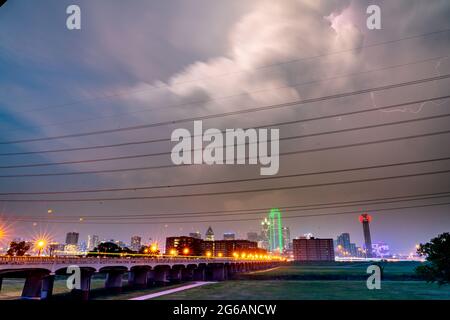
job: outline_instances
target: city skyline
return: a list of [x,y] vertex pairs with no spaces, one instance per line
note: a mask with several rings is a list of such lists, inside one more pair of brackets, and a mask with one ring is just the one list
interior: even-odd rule
[[[58,243],[65,245],[84,245],[88,251],[92,249],[102,242],[114,242],[122,247],[137,251],[144,245],[154,245],[160,249],[164,248],[167,238],[174,237],[190,237],[204,240],[208,238],[208,234],[211,230],[213,240],[215,236],[214,230],[212,226],[208,226],[204,233],[198,231],[187,234],[168,234],[159,241],[145,235],[139,234],[134,234],[129,237],[129,241],[118,238],[88,234],[86,240],[77,232],[72,231],[65,234],[65,241],[59,241],[46,234],[46,250],[50,244],[54,245]],[[326,238],[331,238],[336,239],[334,247],[337,256],[344,257],[356,257],[361,256],[366,257],[370,257],[365,249],[367,245],[363,226],[362,235],[362,242],[359,243],[353,239],[358,238],[348,232],[343,232],[335,236],[329,235],[325,235],[319,236],[309,232],[290,237],[290,227],[281,223],[280,229],[283,231],[283,251],[289,253],[294,239],[300,239],[305,237]],[[271,252],[279,253],[277,248],[272,249],[264,242],[270,242],[265,233],[264,222],[271,217],[272,208],[266,217],[261,222],[261,229],[257,232],[246,232],[245,237],[230,231],[223,233],[223,240],[249,240],[249,234],[257,234],[257,239],[250,240],[258,243],[258,247],[267,249]],[[407,251],[402,251],[392,247],[389,250],[389,246],[384,240],[379,239],[370,242],[374,255],[376,250],[388,250],[388,256],[415,256],[415,250],[419,242],[414,243]],[[29,241],[31,240],[38,241],[39,237],[34,237],[33,239],[19,238],[12,238],[11,241]],[[364,220],[365,212],[357,218],[360,223]],[[96,245],[90,246],[92,240]],[[372,221],[372,217],[368,216],[368,220]],[[362,249],[362,253],[357,251]]]
[[[212,226],[217,240],[226,232],[236,232],[236,238],[246,239],[247,232],[260,232],[260,222],[271,208],[280,208],[292,239],[309,232],[320,238],[334,238],[344,232],[350,233],[354,242],[361,244],[365,241],[358,218],[365,211],[373,217],[372,242],[387,242],[395,252],[411,253],[417,243],[422,243],[450,229],[448,194],[450,188],[448,144],[448,118],[446,114],[450,70],[448,18],[450,6],[444,2],[411,4],[407,1],[383,2],[383,21],[381,30],[369,30],[366,25],[368,1],[282,1],[228,1],[219,3],[138,1],[132,6],[122,3],[108,4],[108,18],[104,15],[105,1],[82,1],[83,27],[79,31],[67,30],[66,21],[67,0],[48,5],[10,1],[0,9],[0,62],[0,92],[2,96],[0,115],[0,222],[8,228],[8,237],[36,237],[42,233],[62,242],[67,232],[78,232],[86,242],[89,234],[128,242],[134,234],[161,242],[169,235],[187,235]],[[204,129],[275,127],[280,129],[280,171],[270,179],[260,176],[259,165],[215,165],[175,166],[170,159],[172,131],[181,128],[191,131],[195,119],[203,117]],[[398,12],[406,14],[399,21]]]

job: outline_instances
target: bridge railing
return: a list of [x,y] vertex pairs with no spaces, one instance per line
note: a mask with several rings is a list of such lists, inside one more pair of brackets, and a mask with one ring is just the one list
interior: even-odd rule
[[65,264],[69,265],[71,264],[75,265],[86,264],[128,264],[151,263],[172,263],[207,262],[220,262],[241,261],[240,259],[225,257],[218,258],[204,257],[184,257],[164,256],[140,258],[126,257],[114,257],[116,258],[108,257],[38,257],[26,256],[22,257],[0,256],[0,265],[44,264]]

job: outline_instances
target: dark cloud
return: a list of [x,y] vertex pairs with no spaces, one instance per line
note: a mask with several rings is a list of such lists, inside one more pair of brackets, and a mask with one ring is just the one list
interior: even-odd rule
[[[285,62],[428,32],[447,28],[450,7],[447,1],[379,1],[382,11],[382,30],[370,31],[365,27],[367,1],[305,1],[230,1],[217,3],[208,1],[135,2],[131,5],[123,2],[80,1],[83,17],[82,30],[78,33],[65,30],[64,14],[67,1],[48,1],[48,5],[14,2],[0,12],[0,70],[1,93],[4,98],[1,106],[2,140],[18,139],[32,135],[41,136],[115,128],[280,103],[428,77],[450,72],[449,59],[434,60],[415,65],[303,85],[298,84],[446,55],[449,51],[449,34],[445,33],[285,64]],[[4,212],[15,215],[42,215],[50,205],[60,215],[81,215],[144,212],[154,213],[213,209],[218,210],[332,202],[436,192],[449,189],[448,175],[435,175],[391,181],[228,196],[117,202],[53,204],[5,204]],[[258,176],[259,169],[255,167],[203,167],[187,169],[180,168],[111,174],[12,179],[1,185],[0,191],[122,187],[206,181]],[[281,158],[280,174],[339,169],[445,156],[448,134],[437,137],[288,156]],[[206,121],[204,126],[223,128],[256,126],[260,124],[332,114],[448,94],[448,80],[423,85],[314,103],[291,109],[257,113],[243,117],[228,117]],[[415,244],[449,228],[448,206],[375,215],[373,227],[375,240],[388,240],[396,250],[405,251]],[[329,119],[281,127],[281,136],[307,134],[409,119],[443,113],[445,104],[430,103],[383,112],[378,111],[356,116]],[[417,123],[281,142],[281,152],[368,141],[443,130],[449,126],[448,118]],[[436,165],[423,165],[285,180],[202,187],[194,191],[246,189],[364,178],[447,168],[449,161]],[[1,151],[59,148],[169,137],[174,127],[158,127],[144,130],[1,147]],[[206,229],[209,223],[193,224],[111,226],[80,225],[75,227],[63,225],[54,228],[61,234],[74,228],[85,234],[98,233],[106,238],[113,237],[127,239],[134,233],[155,237]],[[362,234],[356,215],[335,217],[285,220],[294,237],[310,231],[321,236],[332,236],[348,230],[361,243]],[[171,150],[168,143],[111,149],[1,159],[2,164],[58,161],[107,157]],[[39,172],[87,170],[166,164],[171,160],[166,155],[150,158],[44,168]],[[260,227],[256,222],[210,224],[218,232],[234,230],[241,236]],[[35,172],[36,169],[18,169],[7,172]],[[102,95],[112,95],[115,99],[95,99]],[[154,194],[146,191],[131,193],[135,195]],[[72,100],[80,103],[63,105]],[[184,187],[180,192],[193,191]]]

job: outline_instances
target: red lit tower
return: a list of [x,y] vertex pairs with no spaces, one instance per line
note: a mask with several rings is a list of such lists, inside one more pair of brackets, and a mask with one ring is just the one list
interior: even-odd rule
[[365,213],[360,215],[359,220],[362,223],[365,243],[366,255],[367,259],[372,257],[372,244],[370,230],[369,223],[371,222],[372,218],[369,214]]

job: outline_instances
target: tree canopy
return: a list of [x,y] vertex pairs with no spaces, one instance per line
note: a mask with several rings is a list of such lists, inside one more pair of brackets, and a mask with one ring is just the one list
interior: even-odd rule
[[6,254],[9,256],[24,256],[26,252],[30,249],[30,244],[29,244],[24,241],[16,242],[14,241],[10,243],[10,246]]
[[416,268],[417,274],[428,282],[436,282],[441,285],[450,283],[450,233],[444,233],[430,240],[430,242],[424,244],[420,244],[417,250],[418,254],[426,257],[427,262],[423,265]]

